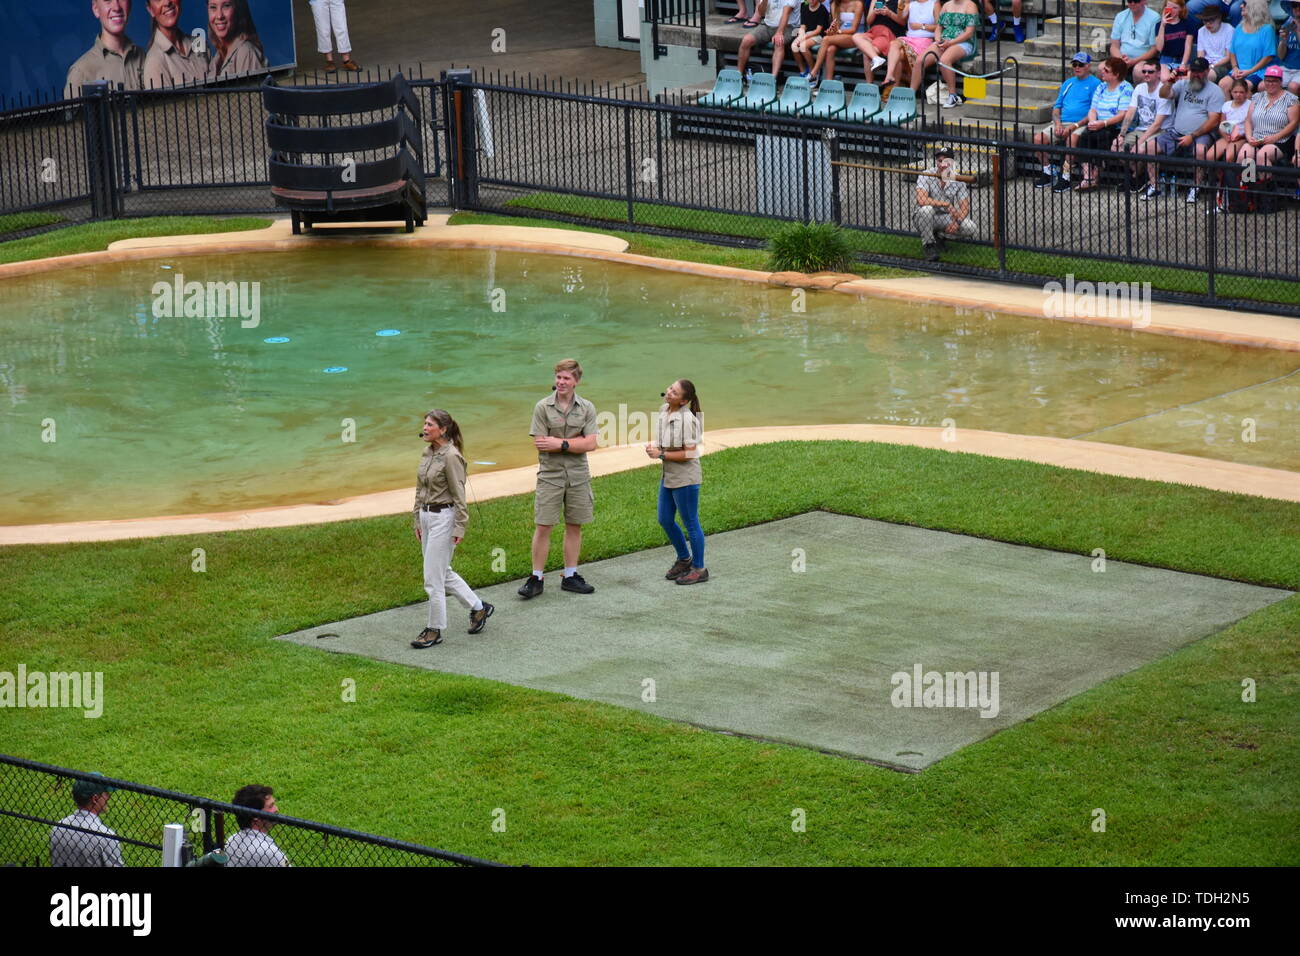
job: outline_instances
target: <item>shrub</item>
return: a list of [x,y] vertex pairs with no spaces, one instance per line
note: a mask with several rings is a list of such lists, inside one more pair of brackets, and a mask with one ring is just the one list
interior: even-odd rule
[[768,242],[771,268],[775,271],[817,272],[822,271],[845,271],[852,260],[853,248],[848,236],[838,225],[831,223],[796,223],[788,223],[776,231]]

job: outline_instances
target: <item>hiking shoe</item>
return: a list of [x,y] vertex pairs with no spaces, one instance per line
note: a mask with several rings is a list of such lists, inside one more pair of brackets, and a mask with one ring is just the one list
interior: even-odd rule
[[705,582],[709,579],[709,571],[705,568],[693,568],[687,573],[682,575],[675,580],[678,585],[688,585]]
[[1033,184],[1034,188],[1044,188],[1052,184],[1056,178],[1051,172],[1041,172],[1035,180]]
[[1052,187],[1052,193],[1062,193],[1070,191],[1072,187],[1071,182],[1068,178],[1062,177],[1058,177]]
[[563,590],[581,594],[587,594],[594,593],[594,587],[588,584],[581,575],[575,572],[574,574],[562,579],[561,588]]
[[410,642],[410,647],[418,649],[425,649],[442,643],[443,639],[440,630],[426,627],[422,631],[417,639]]
[[476,634],[481,632],[484,628],[487,620],[493,613],[496,608],[491,604],[484,601],[482,609],[470,612],[470,627],[468,631],[469,634]]
[[923,258],[927,261],[937,261],[939,258],[939,249],[937,243],[931,242],[927,243],[923,243]]
[[1197,187],[1192,187],[1188,189],[1185,202],[1188,204],[1196,204],[1199,188]]
[[690,559],[678,559],[669,570],[665,577],[669,580],[675,580],[692,568]]
[[1139,198],[1143,201],[1148,201],[1161,197],[1161,192],[1159,186],[1150,184],[1139,194]]
[[544,580],[530,574],[522,586],[518,589],[517,593],[525,599],[530,599],[543,593],[544,585]]

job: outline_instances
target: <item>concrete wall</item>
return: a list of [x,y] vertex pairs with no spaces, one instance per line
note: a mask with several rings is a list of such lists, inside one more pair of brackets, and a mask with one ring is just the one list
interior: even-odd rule
[[[598,46],[635,51],[640,48],[640,43],[621,41],[619,34],[618,22],[621,0],[593,0],[595,44]],[[624,24],[630,33],[638,32],[635,24]]]

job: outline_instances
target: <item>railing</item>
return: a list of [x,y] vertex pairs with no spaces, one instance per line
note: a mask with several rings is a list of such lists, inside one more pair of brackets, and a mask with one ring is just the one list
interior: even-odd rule
[[[0,754],[0,865],[50,866],[51,834],[56,829],[85,836],[73,837],[74,850],[107,845],[127,866],[159,866],[164,852],[163,828],[172,823],[184,826],[188,848],[181,857],[192,861],[222,848],[233,833],[236,816],[250,813],[246,807]],[[262,818],[274,820],[270,835],[291,866],[500,866],[485,860],[350,829],[275,813]],[[77,780],[91,780],[114,789],[94,831],[61,822],[77,810],[71,791]]]
[[679,25],[698,28],[699,32],[698,58],[701,64],[708,64],[707,15],[710,0],[646,0],[644,11],[645,20],[651,24],[652,56],[657,59],[667,55],[667,46],[660,43],[659,30],[661,24]]

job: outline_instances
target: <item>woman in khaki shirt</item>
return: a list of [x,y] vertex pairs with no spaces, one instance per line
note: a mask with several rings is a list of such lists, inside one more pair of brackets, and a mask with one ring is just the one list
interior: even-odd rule
[[267,62],[246,0],[207,0],[211,52],[207,73],[208,82],[267,70]]
[[153,30],[149,46],[145,54],[143,66],[143,84],[146,89],[170,87],[204,82],[208,66],[207,54],[194,49],[189,38],[178,27],[181,11],[181,0],[148,0],[147,7],[153,22]]
[[425,416],[421,436],[428,444],[419,464],[413,520],[415,533],[422,546],[424,586],[429,598],[428,625],[410,645],[420,650],[443,643],[442,631],[446,626],[446,595],[449,591],[471,612],[469,634],[481,633],[495,606],[483,602],[450,566],[455,547],[463,538],[468,520],[465,492],[466,468],[463,456],[463,441],[459,427],[446,410],[434,409]]
[[[698,448],[702,434],[699,403],[693,382],[683,379],[675,382],[663,393],[667,402],[661,407],[657,430],[658,442],[648,443],[645,448],[648,457],[664,461],[658,501],[658,520],[677,552],[677,560],[665,576],[683,586],[708,580],[709,575],[704,563],[704,536],[698,518],[699,494],[702,477]],[[685,536],[675,519],[679,513],[686,530]],[[688,552],[687,535],[691,543]]]

